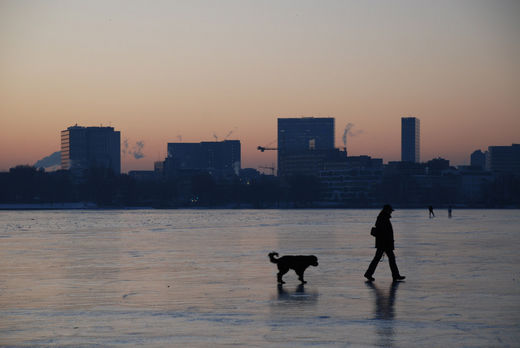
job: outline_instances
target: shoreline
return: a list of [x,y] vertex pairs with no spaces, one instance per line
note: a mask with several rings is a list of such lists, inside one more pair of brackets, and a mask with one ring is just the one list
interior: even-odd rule
[[[89,202],[79,202],[75,203],[31,203],[9,204],[0,204],[0,211],[60,210],[180,210],[184,209],[191,210],[199,210],[203,209],[208,210],[305,210],[309,209],[326,210],[342,209],[347,210],[351,209],[358,210],[375,210],[380,209],[380,206],[362,207],[335,205],[324,205],[304,206],[284,205],[283,207],[277,206],[255,207],[251,205],[242,204],[238,205],[212,206],[188,206],[166,207],[138,206],[98,206],[97,204]],[[451,209],[462,210],[513,210],[520,209],[520,206],[493,207],[453,205]],[[395,204],[396,209],[417,210],[425,210],[427,207],[409,206],[402,206]],[[448,206],[443,205],[433,208],[436,210],[447,210]]]

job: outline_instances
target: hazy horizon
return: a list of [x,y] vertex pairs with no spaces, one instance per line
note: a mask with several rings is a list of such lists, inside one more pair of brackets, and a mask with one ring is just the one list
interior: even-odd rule
[[122,156],[122,171],[153,168],[153,162],[165,159],[167,142],[194,142],[228,138],[242,140],[242,167],[269,166],[276,162],[276,152],[257,152],[257,145],[276,144],[276,118],[281,117],[334,117],[336,121],[336,146],[341,147],[344,128],[350,122],[356,135],[348,138],[348,155],[368,155],[389,161],[400,160],[401,116],[415,116],[421,120],[421,162],[441,156],[455,165],[468,163],[471,152],[494,145],[509,145],[520,142],[520,68],[520,3],[513,1],[399,1],[395,2],[295,1],[224,1],[216,3],[205,1],[168,2],[114,1],[3,1],[0,5],[0,119],[0,171],[20,164],[32,164],[60,149],[60,131],[75,124],[86,126],[110,125],[121,132],[121,141],[127,140],[130,148],[142,140],[144,157]]

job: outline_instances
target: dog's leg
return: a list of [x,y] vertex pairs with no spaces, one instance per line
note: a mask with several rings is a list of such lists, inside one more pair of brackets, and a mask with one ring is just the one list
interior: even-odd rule
[[287,273],[289,270],[288,268],[278,267],[279,271],[277,275],[277,277],[278,283],[282,284],[286,283],[282,280],[283,275]]
[[304,279],[304,271],[306,270],[303,270],[299,269],[301,270],[296,270],[297,276],[298,274],[298,279],[300,280],[302,284],[306,284],[307,283]]

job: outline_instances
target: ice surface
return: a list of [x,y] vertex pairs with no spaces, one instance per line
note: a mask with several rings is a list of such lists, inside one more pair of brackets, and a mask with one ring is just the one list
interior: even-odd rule
[[[452,219],[448,219],[446,211],[436,210],[437,218],[429,219],[425,210],[395,210],[393,221],[396,238],[397,263],[407,281],[393,285],[386,257],[378,267],[373,284],[365,283],[363,275],[375,251],[369,231],[379,211],[373,210],[220,210],[34,211],[0,212],[0,345],[19,346],[187,346],[194,347],[217,346],[356,346],[409,347],[426,346],[517,347],[520,341],[520,215],[518,210],[454,210]],[[309,268],[305,274],[308,283],[303,288],[292,271],[284,277],[287,283],[282,287],[276,286],[276,268],[266,257],[271,250],[282,254],[316,254],[320,266]]]

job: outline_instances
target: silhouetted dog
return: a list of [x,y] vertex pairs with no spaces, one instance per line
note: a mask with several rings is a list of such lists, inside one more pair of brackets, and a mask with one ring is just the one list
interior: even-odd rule
[[277,277],[278,283],[282,284],[286,283],[282,279],[283,275],[291,269],[295,271],[298,277],[302,284],[305,284],[304,277],[304,273],[306,269],[310,266],[318,266],[318,260],[316,256],[312,255],[288,255],[278,258],[274,257],[280,255],[276,252],[272,252],[268,254],[271,262],[277,264],[279,272],[278,271]]

